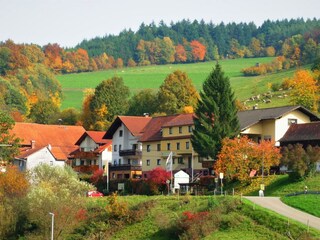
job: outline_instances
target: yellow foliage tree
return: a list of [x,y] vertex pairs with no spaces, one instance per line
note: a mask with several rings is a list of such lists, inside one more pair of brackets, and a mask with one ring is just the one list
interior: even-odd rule
[[317,111],[318,107],[319,96],[318,95],[319,91],[319,87],[317,84],[317,82],[308,70],[297,70],[294,75],[293,78],[289,79],[289,83],[292,88],[291,95],[291,102],[294,104],[301,105],[305,107],[314,111]]

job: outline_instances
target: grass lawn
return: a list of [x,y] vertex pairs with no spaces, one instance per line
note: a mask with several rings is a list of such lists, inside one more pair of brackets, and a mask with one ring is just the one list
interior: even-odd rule
[[[149,88],[156,91],[163,82],[167,75],[178,69],[186,72],[197,89],[201,91],[202,84],[214,66],[216,62],[208,62],[189,64],[177,64],[129,68],[74,74],[57,75],[57,78],[61,84],[64,96],[61,109],[72,107],[80,110],[83,98],[83,90],[87,88],[94,88],[102,81],[110,78],[116,75],[123,78],[125,85],[129,87],[132,94],[142,89]],[[277,73],[254,77],[244,77],[241,72],[243,68],[255,65],[257,63],[264,63],[271,62],[274,58],[250,58],[244,59],[221,60],[220,63],[224,72],[230,79],[231,85],[235,92],[236,96],[239,100],[244,100],[255,94],[263,93],[267,91],[267,83],[281,83],[284,79],[292,76],[295,70],[290,70]],[[269,104],[258,104],[262,107],[268,107],[286,105],[290,102],[288,99],[276,99]]]
[[319,206],[320,200],[320,194],[315,195],[311,194],[305,194],[301,195],[286,197],[282,197],[281,200],[288,205],[306,212],[316,216],[319,217],[320,217],[320,204]]

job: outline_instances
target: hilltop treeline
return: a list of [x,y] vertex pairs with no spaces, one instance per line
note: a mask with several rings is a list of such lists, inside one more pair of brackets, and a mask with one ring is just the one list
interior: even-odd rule
[[267,20],[259,28],[253,23],[231,23],[227,24],[221,23],[217,25],[209,23],[185,20],[167,25],[163,21],[158,24],[152,23],[148,25],[142,23],[137,31],[127,30],[122,31],[119,35],[109,35],[83,41],[75,47],[85,49],[90,57],[98,57],[105,53],[115,59],[121,59],[125,65],[136,64],[141,65],[204,61],[222,58],[256,57],[267,56],[282,55],[283,45],[287,39],[299,34],[305,42],[312,38],[318,45],[320,38],[320,20],[316,19],[309,20],[299,19],[286,20],[274,21]]

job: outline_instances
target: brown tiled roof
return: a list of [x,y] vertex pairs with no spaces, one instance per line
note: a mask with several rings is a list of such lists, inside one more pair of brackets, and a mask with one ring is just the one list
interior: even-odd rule
[[126,126],[133,136],[139,137],[142,133],[141,132],[144,128],[149,122],[152,118],[150,117],[130,116],[118,116],[111,125],[105,134],[103,138],[108,139],[112,139],[113,135],[122,123]]
[[50,144],[53,150],[55,148],[60,148],[60,150],[53,151],[57,154],[56,158],[61,159],[63,153],[65,157],[78,148],[75,144],[78,139],[82,136],[85,130],[82,126],[76,126],[54,125],[47,125],[32,123],[25,123],[17,122],[11,132],[21,139],[21,145],[31,147],[31,140],[35,140],[35,148],[48,146]]
[[75,144],[78,145],[80,145],[83,140],[88,136],[96,143],[100,145],[105,144],[111,145],[112,141],[108,139],[103,139],[103,137],[105,134],[105,132],[103,131],[86,131],[77,141]]
[[313,123],[296,124],[292,124],[284,135],[279,141],[282,142],[295,142],[312,141],[316,140],[320,141],[320,122],[311,122]]
[[161,130],[163,125],[172,120],[177,116],[174,115],[172,116],[161,116],[152,118],[152,119],[143,130],[143,134],[140,138],[139,141],[143,142],[150,141],[156,141],[161,139],[162,137],[162,135]]
[[319,117],[307,109],[301,106],[286,106],[282,107],[279,107],[260,109],[241,111],[238,112],[238,117],[240,125],[240,130],[244,130],[249,127],[259,122],[259,121],[273,119],[277,119],[281,117],[286,114],[295,110],[298,110],[310,117],[311,121],[320,121]]
[[[184,126],[193,125],[193,118],[194,114],[178,114],[176,115],[166,116],[154,117],[143,130],[143,134],[140,138],[139,141],[143,142],[152,141],[157,141],[163,139],[161,130],[165,127]],[[172,139],[185,138],[191,135],[186,136],[184,135],[185,136],[169,137],[166,139]]]
[[189,114],[183,114],[175,115],[175,117],[171,120],[162,125],[164,126],[162,127],[169,127],[180,126],[193,125],[193,117],[196,116],[192,113]]

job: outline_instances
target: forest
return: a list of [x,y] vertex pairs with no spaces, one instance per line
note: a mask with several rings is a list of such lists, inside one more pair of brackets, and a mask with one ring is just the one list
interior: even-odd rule
[[[42,46],[31,44],[17,44],[10,40],[0,43],[0,90],[3,96],[0,100],[0,108],[9,113],[17,121],[31,121],[43,123],[56,122],[61,118],[68,118],[73,120],[67,123],[72,124],[78,123],[79,115],[75,110],[69,109],[65,112],[60,112],[60,107],[62,96],[61,87],[55,75],[62,74],[95,71],[116,68],[180,63],[190,63],[224,59],[264,57],[277,56],[272,63],[255,66],[242,70],[243,75],[249,76],[264,74],[316,62],[320,57],[320,20],[316,19],[285,19],[280,21],[274,21],[266,20],[259,28],[253,23],[223,23],[217,24],[185,20],[173,23],[168,26],[161,21],[157,26],[154,22],[148,25],[142,23],[137,31],[124,30],[117,35],[109,35],[88,40],[84,40],[73,48],[68,49],[60,47],[58,43],[52,43]],[[94,93],[89,93],[83,103],[83,119],[90,111],[98,116],[108,115],[107,122],[101,123],[101,119],[90,119],[100,125],[93,128],[98,129],[105,128],[112,119],[113,114],[140,114],[132,111],[132,104],[137,105],[141,98],[157,99],[160,105],[148,110],[148,112],[170,114],[181,111],[186,107],[195,105],[193,99],[191,104],[186,102],[184,106],[178,106],[173,109],[164,109],[166,89],[165,82],[159,93],[141,92],[133,96],[125,108],[118,112],[116,107],[106,103],[102,104],[98,99],[102,98],[106,99],[104,91],[100,97]],[[109,84],[111,88],[124,90],[123,94],[129,98],[129,89],[124,88],[122,80],[115,77],[104,82],[96,90],[97,94]],[[177,72],[169,76],[166,82],[184,81],[189,78],[184,73]],[[93,121],[86,124],[92,128]],[[194,86],[188,86],[189,90]]]

